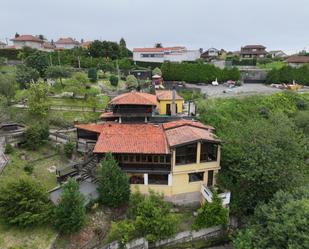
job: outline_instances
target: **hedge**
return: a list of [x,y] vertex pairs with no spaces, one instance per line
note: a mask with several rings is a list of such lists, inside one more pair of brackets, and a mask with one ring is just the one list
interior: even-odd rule
[[8,59],[9,60],[18,60],[18,54],[20,50],[10,49],[0,49],[0,57],[4,57]]
[[164,80],[171,81],[184,81],[192,83],[210,83],[216,79],[216,77],[219,82],[223,82],[229,80],[235,80],[235,81],[240,79],[240,71],[236,68],[229,69],[225,68],[226,69],[221,69],[210,64],[203,64],[199,63],[195,64],[189,63],[176,63],[166,62],[162,64],[161,70],[163,75]]
[[162,64],[163,63],[153,62],[144,62],[136,61],[135,64],[140,67],[147,68],[151,68],[152,70],[157,67],[160,68]]
[[275,83],[292,83],[294,79],[297,83],[305,85],[309,85],[309,65],[305,65],[299,68],[295,68],[288,66],[283,67],[280,69],[274,69],[269,72],[267,76],[266,83],[270,84]]

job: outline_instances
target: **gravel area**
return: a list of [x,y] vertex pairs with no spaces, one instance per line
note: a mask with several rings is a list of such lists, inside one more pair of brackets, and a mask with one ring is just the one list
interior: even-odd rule
[[245,84],[239,87],[229,88],[223,85],[216,86],[210,85],[204,85],[188,84],[187,82],[186,86],[192,88],[197,88],[201,89],[202,93],[203,93],[210,97],[226,97],[239,96],[243,96],[257,94],[270,94],[278,92],[281,92],[282,90],[262,84],[254,84],[256,83],[249,84]]

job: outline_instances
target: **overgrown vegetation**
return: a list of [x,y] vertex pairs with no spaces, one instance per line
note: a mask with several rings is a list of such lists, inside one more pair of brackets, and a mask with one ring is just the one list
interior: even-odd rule
[[270,84],[273,83],[291,83],[294,81],[297,83],[305,85],[309,85],[309,65],[305,65],[299,68],[294,68],[289,66],[285,66],[281,68],[277,69],[274,69],[269,72],[267,76],[266,82]]

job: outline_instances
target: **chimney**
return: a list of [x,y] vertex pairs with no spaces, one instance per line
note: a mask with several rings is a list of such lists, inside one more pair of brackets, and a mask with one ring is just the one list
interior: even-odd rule
[[175,85],[173,86],[172,95],[172,110],[171,115],[174,116],[176,115],[176,92]]

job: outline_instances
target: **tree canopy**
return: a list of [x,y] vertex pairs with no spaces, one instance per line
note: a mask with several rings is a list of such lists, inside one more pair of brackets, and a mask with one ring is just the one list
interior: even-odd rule
[[47,100],[49,91],[49,88],[47,84],[43,82],[38,82],[40,83],[34,83],[30,84],[28,100],[28,103],[29,113],[35,117],[40,118],[46,118],[48,114],[48,104]]
[[8,75],[0,74],[0,97],[3,97],[6,101],[7,105],[10,105],[12,99],[15,95],[16,91],[16,83],[14,77]]
[[25,85],[29,83],[33,83],[37,82],[40,76],[39,72],[35,69],[24,65],[19,65],[18,67],[17,65],[16,75],[16,79],[17,83],[19,83],[20,88],[23,89],[27,88],[27,85]]

